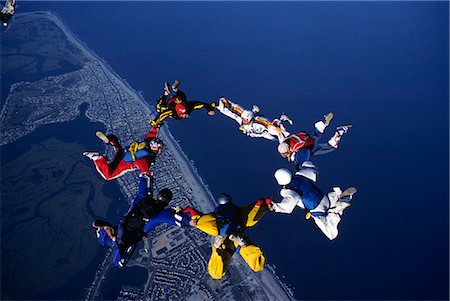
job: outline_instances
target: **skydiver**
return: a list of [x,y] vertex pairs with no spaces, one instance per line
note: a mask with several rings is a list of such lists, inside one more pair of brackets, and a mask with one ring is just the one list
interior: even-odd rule
[[175,80],[171,87],[173,92],[175,92],[175,96],[173,96],[168,99],[167,98],[170,94],[170,86],[168,82],[165,82],[164,87],[164,92],[158,101],[157,105],[157,109],[158,115],[154,119],[150,121],[150,124],[155,127],[160,125],[166,118],[171,117],[174,119],[185,119],[189,117],[192,111],[205,108],[210,116],[215,115],[214,109],[217,104],[213,103],[210,104],[199,101],[187,101],[187,98],[184,92],[179,89],[180,82],[179,80]]
[[158,134],[158,127],[153,127],[145,136],[142,142],[133,141],[125,151],[120,144],[118,139],[114,134],[106,135],[98,130],[96,133],[97,137],[105,143],[113,146],[116,154],[114,159],[109,164],[106,157],[101,155],[97,152],[84,152],[83,155],[84,155],[93,161],[96,168],[100,175],[106,180],[116,179],[124,174],[137,168],[141,173],[152,174],[150,167],[154,162],[158,154],[161,154],[163,148],[163,144],[161,140],[157,138]]
[[334,114],[330,112],[325,117],[325,121],[316,121],[314,133],[311,135],[304,131],[293,134],[290,135],[280,142],[277,149],[281,156],[296,164],[296,168],[299,169],[303,162],[309,161],[311,155],[320,155],[329,153],[334,151],[337,149],[342,136],[347,133],[351,125],[345,125],[337,127],[334,136],[329,139],[328,143],[318,143],[325,129],[329,124]]
[[113,252],[113,262],[120,267],[125,266],[138,242],[141,241],[152,228],[146,225],[154,218],[158,217],[169,203],[172,198],[172,192],[167,188],[160,190],[155,198],[152,196],[150,178],[147,174],[140,174],[139,193],[134,200],[129,210],[117,227],[115,227],[108,223],[103,221],[97,220],[93,222],[93,227],[97,229],[97,237],[100,243],[105,246],[114,246]]
[[303,162],[302,168],[292,176],[289,170],[282,168],[277,170],[274,175],[278,183],[282,188],[279,194],[284,198],[278,203],[273,202],[269,205],[272,211],[282,213],[291,214],[295,207],[298,206],[306,212],[306,219],[312,218],[321,231],[331,240],[335,239],[339,233],[337,228],[342,216],[344,210],[351,205],[350,201],[357,190],[353,187],[348,188],[344,192],[338,187],[334,187],[332,192],[325,194],[314,184],[317,172],[311,162]]
[[260,110],[258,106],[254,105],[253,106],[252,110],[246,110],[237,104],[230,101],[224,98],[220,98],[216,109],[224,115],[233,119],[240,125],[239,129],[245,134],[251,137],[262,137],[269,140],[274,140],[283,141],[289,134],[282,123],[287,122],[292,125],[292,121],[284,114],[281,115],[279,119],[275,119],[271,122],[267,119],[259,115]]
[[218,200],[219,206],[211,213],[203,215],[199,218],[193,221],[198,229],[215,237],[212,246],[212,253],[208,263],[208,271],[211,277],[215,279],[220,279],[225,275],[226,269],[230,261],[233,254],[237,251],[253,271],[256,272],[263,270],[265,261],[262,251],[245,233],[247,229],[253,227],[264,215],[268,210],[268,204],[272,201],[269,199],[261,199],[256,202],[244,207],[239,207],[232,203],[232,197],[226,194],[222,194]]
[[0,14],[0,19],[3,26],[8,26],[9,19],[14,15],[16,3],[16,0],[6,0],[5,2],[5,6],[1,9]]

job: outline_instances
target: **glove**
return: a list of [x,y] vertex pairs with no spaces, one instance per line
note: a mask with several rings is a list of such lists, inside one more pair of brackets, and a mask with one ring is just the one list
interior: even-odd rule
[[225,239],[226,238],[220,235],[214,237],[213,246],[217,249],[219,249],[222,245],[222,244]]

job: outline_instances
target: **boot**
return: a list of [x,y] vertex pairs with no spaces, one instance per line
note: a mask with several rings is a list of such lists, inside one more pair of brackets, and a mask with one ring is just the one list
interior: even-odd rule
[[282,122],[286,121],[291,125],[293,125],[293,121],[286,115],[283,113],[280,117],[280,121]]
[[164,85],[164,95],[167,96],[170,94],[170,84],[167,82],[165,82]]
[[327,127],[330,123],[332,119],[334,116],[332,112],[328,113],[328,114],[324,116],[325,120],[325,127]]
[[98,152],[83,152],[83,155],[94,161],[98,160],[100,157],[101,159],[101,157]]
[[97,137],[102,140],[105,144],[109,144],[110,142],[109,138],[103,133],[101,131],[97,131],[96,134]]
[[173,84],[172,83],[172,88],[173,92],[177,92],[178,90],[178,88],[180,84],[180,80],[175,80]]
[[343,198],[349,197],[347,198],[351,199],[353,195],[357,192],[357,189],[354,187],[351,187],[347,188],[344,192],[343,191],[339,197],[342,201]]

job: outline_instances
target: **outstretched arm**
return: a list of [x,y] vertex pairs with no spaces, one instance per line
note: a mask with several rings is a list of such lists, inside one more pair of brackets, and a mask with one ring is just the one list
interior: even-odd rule
[[264,125],[260,124],[254,122],[252,126],[251,131],[242,131],[246,134],[251,137],[258,138],[258,137],[262,137],[269,140],[275,140],[276,138],[271,135],[267,130],[267,129]]
[[211,104],[199,101],[187,101],[186,103],[188,110],[189,113],[195,110],[203,109],[207,109],[209,115],[212,112],[214,112],[214,104]]
[[288,189],[282,189],[280,193],[283,198],[281,202],[279,203],[272,203],[272,207],[274,212],[289,214],[291,214],[297,204],[301,199],[300,195],[296,192],[292,190]]
[[272,202],[271,198],[262,198],[257,201],[258,202],[253,203],[241,208],[240,212],[242,220],[243,220],[243,225],[247,228],[253,227],[265,214],[268,210],[269,209],[268,204],[271,204]]
[[140,179],[139,184],[139,191],[138,195],[134,200],[131,206],[132,209],[135,205],[137,203],[143,199],[147,197],[152,195],[151,187],[152,183],[152,178],[146,174],[142,172],[139,176]]
[[159,128],[156,126],[152,126],[152,129],[145,135],[144,139],[146,142],[150,142],[149,141],[154,139],[158,136]]
[[154,127],[158,126],[160,124],[166,119],[172,116],[173,115],[173,111],[170,109],[168,109],[158,114],[154,119],[150,121],[150,124]]
[[151,231],[157,226],[161,224],[166,224],[174,226],[178,226],[176,222],[177,222],[176,218],[175,217],[176,212],[175,210],[171,208],[166,208],[168,209],[163,209],[159,214],[152,218],[146,223],[144,227],[144,231],[145,233],[149,233]]
[[219,99],[219,104],[216,109],[224,115],[235,120],[238,124],[242,124],[242,119],[239,114],[232,110],[232,103],[225,99],[226,98],[223,98]]
[[156,216],[152,218],[148,221],[144,227],[144,232],[148,233],[154,229],[157,226],[161,224],[166,224],[179,227],[191,227],[190,222],[193,218],[197,218],[201,213],[189,206],[186,209],[178,211],[172,208],[167,208],[163,210]]

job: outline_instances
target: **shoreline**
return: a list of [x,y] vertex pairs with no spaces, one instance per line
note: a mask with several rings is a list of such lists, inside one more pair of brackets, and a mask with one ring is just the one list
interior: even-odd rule
[[[65,35],[69,42],[79,49],[88,60],[96,61],[103,70],[110,78],[115,80],[116,84],[129,93],[141,106],[149,117],[155,113],[150,104],[145,101],[141,94],[130,86],[126,80],[120,77],[117,73],[113,71],[112,67],[86,45],[72,32],[64,21],[56,14],[50,11],[37,11],[37,12],[17,14],[17,17],[28,16],[40,16],[48,19],[54,23]],[[213,211],[216,205],[214,198],[211,192],[207,187],[204,180],[201,178],[192,162],[184,152],[179,144],[170,132],[167,124],[161,127],[161,134],[176,160],[184,177],[191,187],[196,192],[194,197],[195,205],[205,212]],[[254,276],[260,278],[268,278],[273,281],[263,281],[261,287],[266,291],[269,296],[273,296],[273,292],[277,292],[281,295],[286,295],[289,299],[293,299],[292,293],[286,291],[285,284],[281,282],[275,273],[266,268],[266,269]],[[108,126],[103,121],[94,119],[85,113],[86,117],[91,121],[100,122]],[[196,199],[204,199],[208,202],[197,202]],[[123,186],[119,180],[118,185]]]
[[[16,17],[41,15],[41,16],[54,22],[56,26],[62,30],[70,43],[82,51],[87,59],[98,62],[104,71],[120,85],[122,89],[127,90],[134,99],[138,101],[145,110],[149,117],[156,113],[140,94],[128,84],[128,82],[117,74],[108,63],[99,56],[85,44],[69,29],[67,24],[55,13],[50,11],[39,11],[31,13],[19,13]],[[195,181],[189,181],[190,183],[195,185],[201,189],[203,198],[209,201],[208,204],[201,202],[196,202],[201,208],[200,209],[207,212],[213,211],[216,205],[212,192],[206,187],[204,179],[202,179],[196,170],[195,166],[192,165],[188,157],[171,133],[167,125],[164,125],[161,129],[161,135],[172,150],[174,155],[177,159],[180,168],[187,179],[195,179]],[[88,119],[94,121],[103,123],[103,122],[96,120],[85,114]],[[5,105],[2,109],[1,115],[3,115],[3,111],[6,107]]]

